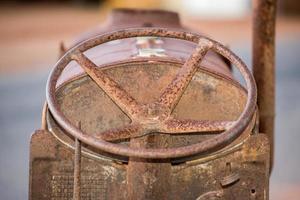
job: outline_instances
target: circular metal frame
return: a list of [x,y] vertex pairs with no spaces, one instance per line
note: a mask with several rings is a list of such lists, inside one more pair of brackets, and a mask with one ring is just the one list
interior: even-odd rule
[[[213,40],[194,33],[157,28],[143,28],[139,29],[128,29],[100,35],[96,37],[83,42],[67,52],[57,63],[51,73],[47,83],[46,96],[49,109],[57,123],[70,134],[82,142],[104,151],[114,154],[124,156],[144,158],[159,159],[184,157],[198,154],[218,150],[235,140],[246,128],[250,122],[255,111],[257,95],[256,85],[253,76],[241,59],[221,44]],[[175,148],[153,149],[142,149],[132,148],[122,145],[109,142],[101,138],[92,136],[85,133],[70,122],[64,115],[60,109],[55,95],[57,80],[69,62],[73,60],[77,61],[105,92],[112,95],[111,97],[125,113],[132,118],[137,119],[141,117],[143,112],[148,112],[150,106],[152,111],[157,111],[157,104],[159,104],[160,117],[157,121],[149,120],[150,125],[159,121],[164,121],[166,117],[176,105],[190,80],[197,69],[196,65],[202,60],[208,50],[212,50],[224,56],[233,64],[237,67],[245,79],[248,93],[246,105],[238,120],[226,127],[225,131],[218,135],[205,141],[187,146]],[[173,38],[198,43],[196,50],[179,71],[173,81],[166,89],[159,100],[154,104],[148,105],[148,110],[142,109],[146,106],[141,107],[135,102],[133,98],[129,97],[124,90],[120,89],[118,85],[100,72],[95,73],[95,65],[88,58],[84,56],[83,52],[93,47],[110,41],[134,37],[142,37],[145,36],[152,36]],[[142,131],[155,131],[159,128],[154,126],[149,129],[143,129]],[[209,123],[199,124],[204,128],[211,127]],[[176,120],[170,120],[168,125],[177,124]],[[130,132],[136,128],[134,124],[133,126],[125,131]],[[104,76],[99,78],[97,73],[99,73]],[[178,91],[175,95],[174,91]]]

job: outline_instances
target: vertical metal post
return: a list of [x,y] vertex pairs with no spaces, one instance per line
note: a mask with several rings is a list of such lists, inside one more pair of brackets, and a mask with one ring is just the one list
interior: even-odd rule
[[259,128],[260,132],[267,134],[269,138],[271,146],[270,166],[272,170],[273,163],[274,143],[274,127],[275,105],[275,37],[276,9],[276,0],[254,0],[254,7],[253,14],[254,12],[253,25],[253,71],[255,79],[257,84],[258,92],[258,104],[260,116],[259,124]]
[[[81,198],[81,141],[79,141],[76,137],[75,142],[75,149],[74,166],[74,177],[73,194],[73,200],[80,200]],[[80,121],[78,127],[81,128],[81,126]]]
[[[169,159],[165,160],[157,160],[147,159],[131,158],[130,156],[127,171],[127,190],[128,194],[127,199],[131,200],[142,199],[154,200],[159,199],[168,199],[168,194],[170,182],[171,167],[171,163]],[[169,137],[166,135],[149,135],[142,138],[135,138],[130,140],[130,146],[134,148],[154,148],[156,147],[165,148],[169,145],[167,143]]]

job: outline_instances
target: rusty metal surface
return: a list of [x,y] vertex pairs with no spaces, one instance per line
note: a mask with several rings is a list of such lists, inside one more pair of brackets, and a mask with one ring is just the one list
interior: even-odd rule
[[[178,29],[148,28],[127,29],[101,35],[88,40],[69,50],[57,63],[49,78],[47,85],[47,103],[43,109],[42,129],[34,134],[31,141],[30,199],[133,199],[263,199],[268,199],[269,161],[269,144],[266,135],[258,134],[256,104],[256,84],[250,72],[242,61],[232,52],[217,42],[198,34],[186,32],[175,17],[174,22]],[[117,54],[114,49],[104,57],[89,53],[89,50],[112,41],[119,41],[116,50],[123,44],[121,40],[134,38],[139,51],[133,55],[126,58],[119,56],[128,50],[129,44]],[[164,43],[178,47],[182,41],[183,48],[187,41],[196,44],[195,49],[190,56],[179,59],[164,51]],[[217,54],[229,60],[243,75],[246,82],[247,90],[234,80],[228,72],[227,64]],[[154,23],[160,23],[159,16],[171,13],[158,12],[153,16],[144,12]],[[80,66],[83,70],[73,74],[73,67]],[[178,41],[169,43],[165,38],[174,38]],[[67,77],[59,78],[67,68]],[[127,11],[114,13],[123,17]],[[146,21],[142,26],[154,26]],[[124,17],[124,28],[129,24]],[[67,49],[62,44],[61,54]],[[119,59],[110,60],[111,56]],[[143,14],[136,11],[136,15]],[[139,18],[135,23],[140,23]]]
[[[175,59],[182,61],[186,60],[195,48],[196,44],[190,42],[180,41],[168,38],[162,38],[152,37],[140,38],[130,38],[116,41],[113,43],[108,44],[104,47],[100,46],[90,49],[84,54],[89,57],[93,58],[93,62],[98,65],[102,65],[125,60],[133,57],[154,56],[159,56],[160,58]],[[168,28],[168,29],[194,32],[193,31],[181,25],[179,17],[177,13],[158,10],[147,10],[125,9],[114,9],[108,16],[106,21],[100,27],[81,35],[77,39],[70,47],[66,47],[62,42],[59,47],[60,57],[68,50],[84,41],[102,34],[109,32],[131,28],[150,27]],[[232,78],[231,67],[226,58],[212,51],[208,51],[202,62],[203,66],[214,70]],[[65,69],[66,73],[63,73],[59,81],[63,82],[67,79],[78,74],[82,73],[81,69],[75,66],[69,69]]]
[[[80,200],[81,198],[81,140],[80,142],[77,138],[75,141],[75,148],[74,165],[74,180],[73,195],[73,199],[76,200]],[[80,125],[79,126],[80,128]]]
[[[215,121],[229,121],[237,119],[245,105],[247,96],[245,91],[239,84],[232,80],[208,70],[199,68],[173,112],[173,116],[178,119],[169,122],[175,123],[179,122],[184,125],[182,128],[184,132],[178,135],[175,131],[170,131],[170,137],[166,139],[166,135],[149,135],[142,138],[130,139],[130,146],[149,148],[158,147],[178,147],[193,143],[200,141],[204,141],[218,133],[214,133],[204,132],[192,135],[188,132],[193,132],[192,128],[197,128],[196,124],[188,124],[191,122],[200,120],[204,122]],[[127,126],[129,131],[136,126],[128,125],[130,121],[126,114],[122,113],[107,95],[97,85],[93,80],[86,75],[83,75],[72,80],[57,88],[56,94],[60,106],[65,114],[73,123],[82,122],[83,130],[88,134],[105,137],[109,139],[119,138],[123,135],[110,134],[111,127],[118,129],[118,127]],[[176,75],[177,70],[181,68],[182,64],[171,62],[155,60],[151,62],[140,61],[133,62],[129,60],[112,66],[100,66],[100,70],[129,92],[132,97],[142,104],[150,103],[161,96],[162,92]],[[148,159],[144,159],[130,158],[127,165],[127,184],[128,198],[133,199],[165,199],[170,195],[164,191],[170,191],[169,187],[170,179],[166,175],[172,173],[170,172],[172,165],[169,160],[155,161]],[[54,122],[50,120],[49,125],[51,130],[66,142],[72,144],[72,140],[66,138],[66,132],[62,131]],[[87,154],[95,153],[96,149],[83,149]],[[242,137],[239,142],[245,140],[249,135],[249,129]],[[96,153],[97,158],[103,156],[103,152]],[[209,126],[203,131],[209,131]],[[104,130],[103,132],[97,133],[98,130]],[[253,128],[253,123],[248,126]],[[140,175],[145,173],[145,177]],[[109,158],[116,159],[114,156]]]
[[254,0],[253,37],[253,73],[257,84],[258,90],[258,104],[260,115],[260,124],[259,128],[260,132],[267,134],[270,140],[271,148],[271,168],[273,164],[274,154],[274,129],[275,107],[275,35],[276,13],[276,8],[277,0]]
[[[188,124],[191,122],[200,120],[204,122],[211,120],[224,121],[225,119],[229,121],[236,119],[242,111],[246,102],[246,94],[244,89],[234,81],[222,76],[206,70],[199,69],[179,102],[173,112],[174,116],[179,119],[170,121],[170,122],[183,124],[183,133],[178,135],[176,131],[169,131],[171,135],[168,139],[166,135],[150,135],[130,140],[130,145],[136,148],[140,147],[149,148],[182,146],[204,140],[215,135],[217,133],[208,133],[209,126],[205,127],[205,132],[191,136],[189,132],[193,132],[192,128],[197,129],[196,124]],[[123,136],[117,131],[111,135],[109,129],[112,127],[118,128],[130,123],[127,116],[118,109],[118,108],[97,85],[92,79],[85,75],[76,78],[58,88],[56,94],[58,98],[60,106],[68,118],[74,123],[81,120],[83,123],[83,128],[87,134],[91,134],[97,136],[106,136],[106,139],[118,139]],[[135,63],[128,61],[110,66],[101,66],[101,70],[107,74],[127,91],[139,102],[146,104],[160,97],[162,91],[167,87],[169,82],[176,76],[176,72],[183,65],[180,63],[161,61],[150,62],[140,61]],[[171,195],[163,191],[170,191],[170,180],[167,174],[171,174],[172,165],[169,160],[155,161],[148,159],[144,159],[130,158],[127,166],[127,185],[128,199],[166,199]],[[60,130],[50,121],[50,129],[57,134]],[[239,141],[243,140],[248,137],[249,131],[247,131]],[[126,130],[130,132],[131,128],[135,129],[135,125],[128,125]],[[89,149],[88,153],[95,153],[95,149]],[[97,156],[101,157],[104,152],[98,152]],[[98,130],[108,130],[99,133]],[[149,87],[151,87],[151,93],[149,93]],[[249,127],[253,127],[252,123]],[[64,131],[61,135],[65,135]]]
[[[168,191],[162,191],[157,197],[165,196],[162,198],[154,198],[151,187],[145,192],[140,190],[139,196],[144,195],[145,199],[210,199],[207,197],[219,197],[216,199],[268,199],[269,155],[269,146],[267,137],[262,134],[256,134],[249,137],[240,145],[234,148],[230,151],[220,151],[222,155],[209,160],[202,158],[176,165],[170,165],[170,176],[164,174],[163,178],[169,177],[168,184]],[[55,200],[72,199],[73,191],[73,172],[74,168],[73,161],[74,152],[70,151],[67,147],[57,141],[55,137],[48,131],[41,130],[34,133],[31,142],[31,186],[30,199],[35,200],[37,199],[42,200],[57,199]],[[82,176],[81,189],[82,187],[81,199],[128,199],[127,187],[128,177],[128,165],[111,161],[95,160],[84,156],[82,158]],[[136,173],[135,176],[140,176],[145,182],[154,187],[158,177],[152,175],[150,170],[146,170],[142,173]],[[229,174],[238,174],[239,179],[234,181],[230,184],[223,186],[222,182]],[[133,192],[139,192],[137,187]]]
[[[211,160],[207,162],[198,160],[174,167],[172,173],[172,187],[177,189],[174,191],[172,199],[210,199],[209,197],[215,197],[211,199],[269,199],[268,198],[268,168],[269,150],[267,138],[261,134],[249,138],[242,148],[229,154],[225,155],[216,159]],[[228,177],[228,174],[238,174],[239,178],[237,179],[232,179],[231,184],[226,185],[222,185],[224,178]],[[261,177],[259,182],[256,177]],[[199,191],[198,196],[196,191]]]
[[[66,200],[73,199],[74,175],[74,151],[70,151],[67,147],[61,144],[50,132],[43,130],[38,130],[33,135],[31,139],[30,160],[30,190],[29,199],[34,200]],[[85,200],[90,199],[126,199],[126,185],[124,181],[126,178],[126,170],[125,166],[106,160],[96,161],[85,157],[81,157],[82,162],[81,167],[81,199]],[[114,194],[118,194],[118,196],[114,196]]]
[[[182,133],[179,133],[169,127],[165,133],[171,134],[174,139],[173,147],[185,145],[174,138],[194,137],[194,141],[199,141],[196,130],[198,124],[188,123],[201,120],[206,126],[211,121],[232,121],[236,120],[244,108],[246,100],[246,94],[242,87],[233,80],[210,72],[205,70],[199,70],[191,82],[172,114],[174,118],[170,123],[174,123],[181,124]],[[74,123],[81,121],[83,126],[83,130],[88,134],[94,135],[96,138],[101,137],[109,141],[117,140],[119,138],[123,140],[130,134],[130,130],[136,130],[139,128],[130,122],[129,118],[123,113],[119,109],[91,79],[84,75],[70,81],[59,87],[56,93],[60,106],[66,116]],[[128,61],[117,64],[112,68],[111,66],[101,66],[101,70],[112,78],[142,104],[150,103],[159,97],[162,91],[172,79],[182,64],[178,63],[162,61],[144,62],[145,61],[133,62]],[[70,143],[64,132],[52,121],[50,120],[49,124],[57,136],[66,142]],[[203,137],[211,137],[217,133],[208,134],[208,131],[213,129],[221,131],[218,127],[205,126],[204,132],[200,133]],[[122,131],[119,131],[121,127],[128,127]],[[48,119],[51,119],[50,115]],[[118,131],[120,135],[117,135]]]
[[77,38],[72,46],[73,47],[86,40],[94,37],[101,34],[118,30],[129,28],[152,27],[163,27],[175,29],[187,29],[182,26],[180,21],[180,17],[178,13],[169,11],[161,10],[136,9],[124,8],[118,8],[112,10],[109,14],[105,22],[98,27],[90,31],[86,32],[82,34]]
[[[71,134],[85,143],[110,153],[125,156],[130,156],[148,158],[169,158],[189,156],[197,153],[204,152],[223,147],[231,142],[239,136],[249,123],[255,110],[256,94],[256,88],[254,80],[250,72],[242,61],[229,50],[217,42],[207,38],[194,34],[183,32],[155,28],[157,29],[137,29],[125,30],[102,35],[87,41],[67,52],[57,64],[52,72],[48,81],[46,95],[49,108],[52,114],[61,126]],[[207,51],[211,49],[222,55],[232,62],[240,71],[245,79],[248,90],[248,97],[245,109],[237,121],[230,127],[223,127],[227,130],[214,138],[198,144],[191,145],[186,147],[163,149],[140,149],[137,151],[134,149],[110,143],[103,140],[94,138],[85,134],[67,120],[63,115],[59,107],[55,96],[56,84],[60,74],[71,60],[76,60],[85,70],[98,67],[93,62],[86,58],[82,53],[86,50],[100,44],[117,39],[128,38],[139,36],[149,36],[168,37],[187,40],[193,42],[199,43],[195,52],[179,70],[175,77],[169,85],[164,91],[158,101],[147,105],[140,105],[126,92],[122,88],[106,75],[102,73],[96,75],[90,71],[86,71],[98,85],[119,107],[125,113],[135,122],[139,122],[145,129],[141,132],[146,133],[157,131],[161,131],[162,122],[167,121],[173,108],[176,103],[189,83],[197,67],[196,63],[200,61]],[[202,132],[202,126],[198,131]]]

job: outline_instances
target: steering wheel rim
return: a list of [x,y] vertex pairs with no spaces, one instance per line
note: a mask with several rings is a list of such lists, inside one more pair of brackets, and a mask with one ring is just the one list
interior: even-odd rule
[[[47,82],[46,93],[46,97],[49,109],[52,115],[57,122],[63,129],[82,142],[106,152],[122,156],[155,159],[177,158],[191,156],[197,154],[218,150],[235,140],[247,127],[250,122],[255,111],[257,95],[257,91],[255,81],[249,70],[242,60],[232,52],[221,44],[211,39],[194,33],[190,33],[182,31],[158,28],[136,28],[132,29],[127,29],[110,33],[107,33],[85,41],[76,46],[67,52],[56,64],[50,74]],[[246,105],[238,120],[222,133],[216,136],[202,142],[186,146],[174,148],[156,149],[133,148],[118,144],[111,143],[99,138],[87,134],[72,124],[64,115],[60,109],[55,94],[57,81],[66,66],[73,60],[81,62],[84,57],[83,52],[91,48],[113,40],[146,36],[164,37],[184,40],[196,43],[202,43],[197,51],[190,58],[189,62],[195,65],[202,59],[208,50],[212,50],[226,57],[241,73],[246,83],[248,93]],[[131,99],[127,99],[127,101],[132,104]],[[126,113],[134,116],[135,113]],[[165,94],[167,99],[170,94]],[[205,44],[204,50],[201,45]],[[200,55],[201,56],[195,59],[195,57]],[[77,59],[79,55],[81,59]]]

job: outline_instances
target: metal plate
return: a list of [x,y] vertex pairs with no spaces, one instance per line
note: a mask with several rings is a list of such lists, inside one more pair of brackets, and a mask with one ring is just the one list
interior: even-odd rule
[[[237,199],[241,200],[258,199],[268,199],[269,163],[269,145],[268,140],[264,134],[256,134],[249,137],[241,144],[227,151],[221,151],[213,157],[209,159],[205,158],[196,159],[192,161],[171,166],[170,183],[169,190],[164,192],[165,199],[189,199],[193,200],[198,199],[225,199],[229,200]],[[73,185],[73,159],[74,155],[72,151],[64,145],[57,141],[50,132],[44,131],[36,131],[33,135],[31,140],[30,181],[30,193],[29,195],[31,200],[67,200],[72,199]],[[82,189],[81,196],[83,200],[98,200],[127,199],[127,178],[126,174],[127,164],[114,162],[109,160],[96,160],[86,157],[82,157]],[[231,174],[238,174],[238,179],[229,180],[227,185],[222,186],[221,182]],[[147,173],[140,174],[144,179],[155,185],[155,177],[147,176]],[[150,199],[162,199],[153,196],[150,190],[143,195]]]

